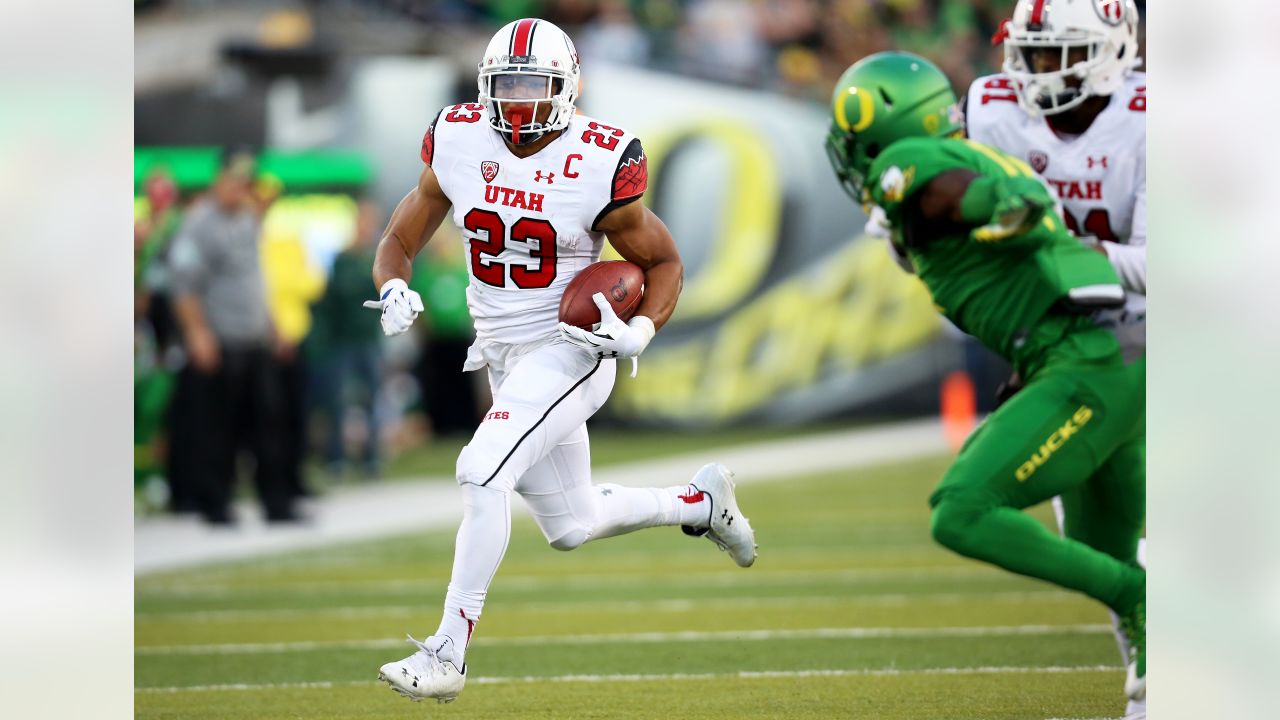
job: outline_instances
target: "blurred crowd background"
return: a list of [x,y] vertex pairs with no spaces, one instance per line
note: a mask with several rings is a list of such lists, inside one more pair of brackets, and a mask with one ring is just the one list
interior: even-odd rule
[[[690,275],[677,317],[645,356],[638,381],[622,380],[600,423],[704,429],[747,424],[799,424],[838,418],[932,413],[949,402],[984,410],[1005,369],[938,322],[921,290],[891,271],[880,248],[859,241],[863,217],[831,181],[821,146],[830,87],[849,63],[886,48],[916,52],[938,62],[961,95],[975,77],[998,70],[1002,52],[990,42],[1013,0],[256,0],[135,0],[135,484],[141,509],[197,513],[210,523],[230,523],[237,474],[253,478],[268,520],[296,521],[298,499],[334,483],[383,477],[396,456],[442,438],[468,436],[488,403],[483,375],[460,373],[472,332],[463,294],[467,279],[461,243],[448,221],[417,262],[412,283],[428,307],[413,333],[387,340],[363,300],[372,298],[371,255],[390,210],[418,176],[420,136],[442,105],[475,100],[475,63],[493,31],[511,20],[534,15],[556,22],[575,39],[584,66],[583,110],[624,125],[645,138],[653,181],[648,198],[681,243]],[[831,314],[815,314],[824,344],[809,361],[794,352],[799,335],[781,321],[830,306]]]

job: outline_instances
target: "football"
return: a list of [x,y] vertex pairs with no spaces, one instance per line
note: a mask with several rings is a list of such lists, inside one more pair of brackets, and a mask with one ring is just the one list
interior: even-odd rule
[[643,295],[644,274],[640,267],[629,261],[600,261],[589,266],[576,275],[566,287],[559,306],[559,318],[563,322],[589,331],[600,321],[600,311],[591,297],[598,292],[603,293],[620,319],[626,322],[635,314]]

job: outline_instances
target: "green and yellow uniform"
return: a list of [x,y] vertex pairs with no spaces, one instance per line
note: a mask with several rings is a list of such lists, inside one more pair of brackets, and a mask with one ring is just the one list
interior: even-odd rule
[[[839,79],[834,94],[827,150],[838,179],[852,196],[885,211],[895,248],[908,258],[939,309],[952,322],[1013,364],[1026,385],[973,433],[931,497],[933,535],[938,542],[959,553],[1088,594],[1116,610],[1137,652],[1137,674],[1145,675],[1145,570],[1136,563],[1137,543],[1144,520],[1145,357],[1126,362],[1114,334],[1091,321],[1091,310],[1123,302],[1119,279],[1103,255],[1085,247],[1065,229],[1047,189],[1023,162],[994,149],[959,138],[961,127],[951,86],[940,70],[922,58],[903,53],[878,53],[855,64]],[[1022,510],[1059,494],[1064,500],[1066,537],[1059,536]]]
[[[964,198],[984,210],[1011,193],[1052,208],[1052,197],[1021,161],[988,147],[963,139],[916,137],[893,142],[870,166],[867,188],[871,201],[886,211],[895,244],[906,253],[943,315],[1012,363],[1026,385],[973,434],[931,498],[934,536],[943,544],[963,554],[1082,591],[1123,612],[1137,599],[1144,575],[1134,562],[1143,521],[1145,476],[1142,449],[1145,415],[1145,357],[1126,364],[1114,334],[1092,322],[1089,301],[1107,302],[1120,281],[1104,256],[1080,244],[1052,211],[1024,231],[1009,234],[955,225],[920,228],[917,192],[942,172],[959,169],[977,173]],[[1057,495],[1063,496],[1068,539],[1064,541],[1020,511]]]

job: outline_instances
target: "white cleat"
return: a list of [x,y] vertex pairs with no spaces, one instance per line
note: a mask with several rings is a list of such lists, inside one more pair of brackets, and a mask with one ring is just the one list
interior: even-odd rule
[[1147,716],[1146,709],[1146,701],[1145,697],[1141,700],[1129,700],[1126,707],[1126,712],[1122,720],[1146,720]]
[[704,534],[722,550],[728,552],[739,567],[750,567],[757,557],[757,547],[753,530],[748,520],[742,513],[736,501],[733,472],[720,463],[710,463],[699,470],[690,483],[694,488],[707,494],[711,502],[710,527],[702,531],[684,527],[685,533],[695,535]]
[[1145,701],[1145,689],[1146,681],[1145,674],[1141,676],[1137,674],[1137,670],[1138,666],[1137,662],[1130,662],[1127,667],[1125,687],[1125,691],[1128,697],[1132,701]]
[[380,668],[378,678],[389,685],[397,693],[415,702],[432,697],[442,704],[453,702],[465,685],[466,675],[465,663],[460,672],[453,661],[453,642],[451,638],[431,636],[421,643],[409,635],[407,640],[419,648],[417,652],[401,660],[385,664]]

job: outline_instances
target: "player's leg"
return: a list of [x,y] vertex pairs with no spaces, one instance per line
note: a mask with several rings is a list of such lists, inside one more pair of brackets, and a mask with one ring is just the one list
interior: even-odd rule
[[[1063,496],[1055,496],[1052,501],[1054,513],[1060,533],[1066,536],[1066,511],[1063,499],[1070,496],[1074,493],[1083,495],[1088,492],[1088,488],[1098,483],[1100,475],[1110,475],[1103,466],[1086,485],[1069,492]],[[1128,665],[1131,655],[1131,643],[1121,623],[1121,617],[1113,610],[1107,609],[1113,628],[1113,632],[1123,663]],[[1146,716],[1145,698],[1138,700],[1128,700],[1124,720],[1143,720]],[[1129,462],[1141,469],[1145,466],[1143,449],[1139,448],[1132,452],[1123,448],[1116,453],[1121,456],[1130,456]],[[1135,559],[1139,566],[1146,567],[1146,538],[1138,537],[1136,545]],[[1084,536],[1075,538],[1106,552],[1108,547],[1094,545]],[[1077,527],[1085,527],[1088,523],[1081,521],[1074,523]],[[1106,465],[1112,465],[1117,460],[1114,456]],[[1112,554],[1120,559],[1124,560],[1125,556]],[[1082,496],[1079,502],[1086,502]]]
[[[1118,448],[1087,482],[1062,495],[1061,502],[1063,513],[1063,530],[1066,536],[1084,543],[1128,564],[1139,566],[1138,555],[1139,540],[1143,528],[1145,508],[1145,464],[1143,442],[1139,438]],[[1136,699],[1130,700],[1125,716],[1145,717],[1145,607],[1139,607],[1127,617],[1111,612],[1116,637],[1125,666],[1134,664],[1134,677],[1127,686],[1127,692]]]
[[[1068,491],[1086,481],[1136,424],[1134,413],[1123,405],[1132,398],[1122,392],[1104,402],[1093,387],[1107,382],[1084,382],[1078,374],[1058,373],[1035,380],[992,415],[969,440],[931,498],[933,535],[938,542],[961,554],[1090,595],[1122,614],[1129,613],[1145,594],[1145,571],[1076,540],[1060,537],[1020,510]],[[1119,374],[1118,369],[1095,374]]]
[[456,696],[465,681],[465,651],[475,625],[481,615],[489,587],[505,553],[510,531],[510,495],[521,475],[536,464],[572,430],[581,426],[606,400],[614,382],[615,361],[599,359],[568,343],[552,342],[515,359],[488,357],[495,402],[458,459],[456,473],[464,497],[464,516],[457,535],[453,568],[440,624],[435,634],[418,644],[419,652],[401,661],[384,665],[379,674],[397,691],[411,697],[435,697],[445,702]]
[[537,524],[552,547],[561,550],[572,550],[589,541],[612,537],[655,526],[684,525],[700,528],[708,527],[712,503],[709,496],[688,484],[664,488],[637,488],[613,484],[591,485],[589,438],[584,425],[571,432],[540,462],[532,467],[521,477],[515,489],[525,500]]

